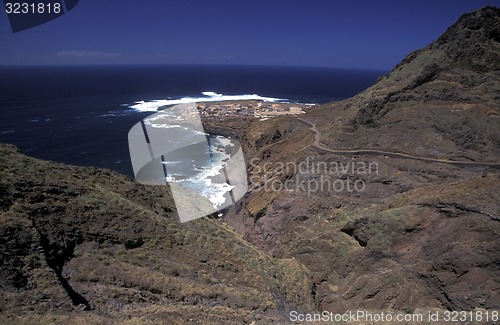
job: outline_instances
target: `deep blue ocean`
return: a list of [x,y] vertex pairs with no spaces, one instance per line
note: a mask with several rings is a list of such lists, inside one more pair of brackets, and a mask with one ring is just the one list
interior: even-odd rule
[[133,177],[128,147],[128,131],[135,124],[153,113],[132,108],[139,101],[149,102],[157,100],[204,97],[203,92],[212,92],[226,96],[255,94],[264,97],[278,98],[288,101],[304,103],[324,103],[348,98],[371,86],[385,71],[290,67],[215,66],[74,66],[70,67],[0,67],[0,141],[17,145],[24,153],[39,158],[78,165],[108,168]]

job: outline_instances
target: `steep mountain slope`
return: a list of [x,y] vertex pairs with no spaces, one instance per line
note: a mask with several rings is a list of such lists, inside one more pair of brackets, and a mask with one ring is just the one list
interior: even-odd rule
[[283,318],[285,311],[290,309],[311,310],[315,308],[313,284],[306,269],[296,261],[289,259],[275,259],[256,249],[224,223],[208,219],[182,224],[176,221],[171,197],[167,187],[144,187],[123,176],[104,170],[69,166],[42,161],[24,156],[12,147],[0,144],[0,323],[45,323],[57,320],[74,324],[135,323],[165,324],[186,323],[189,319],[196,323],[209,324],[260,320],[266,323],[273,323]]
[[[463,16],[436,41],[424,49],[412,53],[390,73],[364,92],[348,100],[318,107],[296,119],[282,119],[250,124],[242,131],[242,139],[251,160],[249,171],[256,181],[244,201],[229,212],[226,220],[254,244],[276,257],[297,259],[312,273],[317,289],[317,298],[321,309],[341,312],[350,309],[414,310],[429,307],[455,310],[500,309],[499,283],[500,279],[500,204],[498,199],[500,173],[500,79],[499,35],[500,9],[488,7]],[[365,185],[360,191],[322,189],[320,185],[345,184],[360,181]],[[374,165],[376,169],[367,173],[348,168],[339,173],[335,166]],[[450,160],[489,162],[494,164],[452,164]],[[267,139],[265,146],[253,145],[256,139]],[[308,166],[305,171],[294,167],[302,165]],[[410,156],[439,159],[416,159]]]
[[486,7],[463,16],[435,41],[428,46],[409,55],[387,75],[383,77],[373,86],[349,100],[322,107],[317,110],[315,120],[324,135],[323,142],[333,148],[348,148],[353,149],[366,148],[399,151],[421,156],[452,158],[456,160],[480,160],[493,161],[500,156],[500,8]]

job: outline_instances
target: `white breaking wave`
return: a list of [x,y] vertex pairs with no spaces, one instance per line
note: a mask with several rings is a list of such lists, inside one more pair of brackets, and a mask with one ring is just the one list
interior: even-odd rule
[[219,142],[221,146],[226,147],[233,147],[234,145],[234,143],[229,138],[217,137],[217,139]]
[[229,95],[224,95],[209,91],[202,92],[203,97],[185,97],[177,99],[168,99],[147,101],[139,101],[129,107],[141,112],[157,111],[159,109],[164,106],[202,102],[227,101],[254,100],[260,100],[268,102],[288,102],[287,99],[276,98],[270,97],[265,97],[255,94]]
[[222,96],[224,95],[220,94],[214,92],[208,91],[204,91],[206,92],[202,92],[203,95],[211,97],[218,96]]
[[[212,204],[215,209],[217,209],[225,203],[226,199],[225,195],[235,187],[224,182],[221,183],[213,180],[213,179],[221,176],[226,164],[230,157],[222,147],[235,146],[229,139],[225,139],[221,137],[216,137],[215,141],[218,145],[213,145],[211,149],[214,161],[209,166],[205,167],[196,168],[197,174],[188,177],[181,175],[170,174],[166,179],[167,182],[173,182],[183,184],[189,187],[194,186],[197,192],[208,199]],[[184,163],[186,162],[162,162],[165,164],[171,164]]]

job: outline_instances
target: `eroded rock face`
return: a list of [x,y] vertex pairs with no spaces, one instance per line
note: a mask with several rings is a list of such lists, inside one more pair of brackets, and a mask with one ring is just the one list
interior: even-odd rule
[[127,319],[142,323],[147,317],[160,324],[192,321],[214,323],[262,320],[267,323],[282,322],[288,309],[313,310],[316,306],[312,282],[307,270],[298,261],[271,258],[250,245],[220,220],[205,219],[181,225],[176,219],[173,202],[167,187],[148,187],[140,185],[125,177],[105,170],[69,166],[42,161],[24,156],[12,147],[1,144],[0,149],[0,259],[1,323],[17,322],[42,323],[49,320],[111,323],[123,324]]
[[500,69],[499,54],[495,51],[499,49],[500,39],[500,8],[486,7],[484,8],[464,15],[433,43],[434,47],[441,47],[446,53],[458,66],[470,68],[482,72],[494,71]]
[[[316,296],[322,309],[338,311],[361,308],[411,310],[417,308],[432,307],[456,310],[491,309],[500,308],[500,298],[495,284],[499,281],[500,207],[495,193],[500,193],[498,166],[461,166],[378,155],[356,154],[338,154],[306,146],[314,141],[313,132],[303,133],[305,126],[295,121],[280,120],[247,126],[243,140],[250,144],[257,138],[271,139],[276,129],[295,129],[295,134],[301,134],[301,141],[288,134],[280,145],[259,150],[259,146],[251,146],[249,150],[262,161],[261,165],[273,166],[281,162],[300,163],[311,157],[322,162],[377,162],[379,172],[368,176],[347,174],[337,178],[357,177],[367,183],[363,192],[314,191],[310,193],[265,190],[263,185],[257,186],[237,209],[232,210],[226,219],[254,244],[277,257],[293,257],[308,268],[316,284]],[[365,149],[404,153],[416,156],[464,161],[500,162],[500,130],[497,125],[500,114],[499,39],[500,9],[487,7],[462,17],[437,40],[425,48],[411,54],[389,74],[364,92],[348,100],[315,108],[302,117],[317,127],[323,147],[342,150]],[[271,170],[267,173],[283,182],[296,176]],[[321,174],[299,175],[306,181],[318,181]]]

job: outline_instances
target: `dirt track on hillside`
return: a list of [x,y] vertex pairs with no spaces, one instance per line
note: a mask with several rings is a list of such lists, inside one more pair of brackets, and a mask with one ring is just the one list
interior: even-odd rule
[[349,155],[357,154],[380,155],[393,158],[402,158],[418,160],[427,162],[451,164],[461,166],[472,166],[500,168],[500,163],[494,162],[485,162],[463,161],[456,161],[438,158],[414,156],[409,154],[392,151],[387,151],[368,149],[355,149],[357,150],[335,149],[329,148],[321,144],[321,131],[319,131],[314,123],[301,118],[297,118],[300,122],[309,126],[309,129],[315,133],[315,137],[313,142],[311,145],[319,150],[331,153]]

